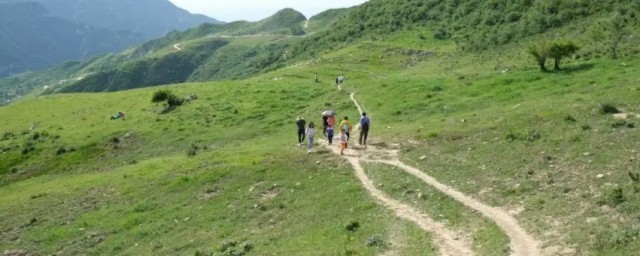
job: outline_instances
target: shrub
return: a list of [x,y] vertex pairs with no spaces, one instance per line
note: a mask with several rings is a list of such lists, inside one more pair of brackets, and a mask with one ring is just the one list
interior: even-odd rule
[[347,231],[354,232],[358,230],[360,226],[359,222],[357,221],[351,221],[345,228]]
[[616,107],[611,104],[606,103],[601,105],[601,113],[604,114],[614,114],[622,112],[616,108]]
[[161,91],[157,91],[153,94],[152,101],[154,103],[158,103],[164,101],[168,99],[170,95],[174,95],[168,90],[159,90]]
[[434,38],[439,40],[443,40],[446,39],[451,38],[452,35],[446,29],[442,28],[438,28],[435,32],[434,34]]
[[564,119],[565,121],[570,122],[576,122],[576,119],[571,115],[569,114],[565,116]]
[[165,113],[174,109],[178,106],[183,105],[186,100],[183,98],[177,96],[170,91],[168,90],[161,90],[155,92],[152,97],[152,102],[155,103],[166,101],[167,107],[163,113]]
[[5,132],[2,137],[2,139],[0,139],[2,141],[8,140],[13,138],[16,136],[13,133],[9,132]]
[[57,151],[56,152],[57,155],[60,155],[68,152],[66,148],[62,147],[59,147]]
[[608,205],[612,207],[615,207],[622,203],[626,201],[626,197],[624,195],[622,188],[614,188],[610,190],[605,192],[604,197],[604,201],[601,201],[600,203]]

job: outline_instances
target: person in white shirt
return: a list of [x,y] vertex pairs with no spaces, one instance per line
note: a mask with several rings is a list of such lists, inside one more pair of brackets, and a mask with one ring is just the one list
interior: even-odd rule
[[315,126],[313,122],[310,122],[306,131],[306,133],[308,140],[308,153],[311,153],[313,148],[314,139],[315,131]]

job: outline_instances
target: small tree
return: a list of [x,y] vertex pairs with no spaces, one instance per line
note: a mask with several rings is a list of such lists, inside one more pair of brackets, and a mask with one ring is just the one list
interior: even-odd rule
[[556,42],[551,45],[548,49],[548,56],[554,59],[554,69],[556,70],[560,70],[560,63],[562,58],[571,56],[572,55],[580,48],[572,42],[568,41],[570,42]]
[[549,56],[549,48],[546,41],[542,41],[535,44],[530,45],[527,49],[526,52],[533,56],[535,60],[538,64],[541,70],[542,71],[546,72],[547,70],[545,66],[546,61]]
[[628,37],[629,33],[627,26],[628,25],[628,21],[626,17],[620,15],[616,15],[609,21],[605,23],[605,27],[607,32],[607,38],[606,42],[611,52],[611,57],[615,60],[618,56],[618,49],[620,44]]
[[171,91],[167,90],[161,90],[155,92],[152,98],[152,103],[157,103],[165,101],[167,106],[165,110],[165,112],[167,112],[174,109],[178,106],[182,105],[183,104],[185,100],[173,94]]

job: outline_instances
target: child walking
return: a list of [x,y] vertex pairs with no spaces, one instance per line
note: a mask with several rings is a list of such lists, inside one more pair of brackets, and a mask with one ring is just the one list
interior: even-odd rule
[[340,147],[340,154],[343,155],[344,155],[344,149],[346,149],[348,144],[348,138],[345,131],[341,129],[339,137]]
[[313,122],[310,122],[306,132],[306,134],[308,138],[308,153],[310,154],[312,152],[314,140],[315,130],[314,126],[315,127]]
[[332,141],[334,136],[334,131],[332,126],[328,126],[327,129],[326,134],[328,141],[328,145],[332,145]]

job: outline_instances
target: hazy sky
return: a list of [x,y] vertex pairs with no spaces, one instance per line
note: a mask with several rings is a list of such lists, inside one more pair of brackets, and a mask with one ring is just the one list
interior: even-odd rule
[[351,7],[365,2],[368,0],[169,0],[176,5],[193,13],[203,14],[222,21],[229,22],[239,20],[256,21],[270,16],[280,10],[286,8],[292,8],[302,13],[308,18],[325,10],[335,8]]

